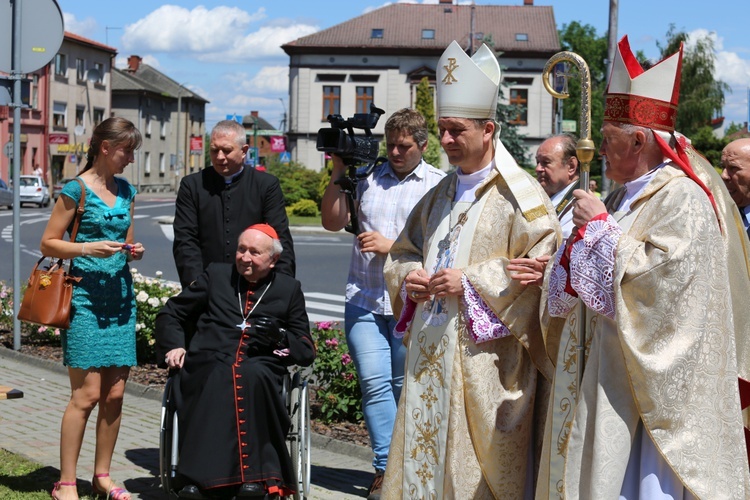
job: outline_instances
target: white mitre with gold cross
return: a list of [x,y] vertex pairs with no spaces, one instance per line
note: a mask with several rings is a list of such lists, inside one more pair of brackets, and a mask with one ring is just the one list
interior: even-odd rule
[[445,50],[439,60],[436,73],[438,113],[438,117],[447,117],[485,119],[495,119],[499,90],[502,73],[497,58],[491,49],[484,43],[473,56],[469,57],[461,46],[454,40]]
[[[486,44],[482,45],[472,57],[468,56],[455,39],[445,50],[439,60],[436,71],[438,118],[495,119],[500,85],[502,74],[498,60],[494,53]],[[548,213],[540,192],[535,186],[535,181],[520,168],[500,140],[498,126],[494,142],[494,167],[505,180],[527,220],[533,220]]]

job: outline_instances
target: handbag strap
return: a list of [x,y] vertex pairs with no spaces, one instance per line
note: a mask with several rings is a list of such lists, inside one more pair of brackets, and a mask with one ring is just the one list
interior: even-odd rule
[[81,194],[78,203],[71,233],[70,240],[71,242],[75,242],[78,230],[82,216],[85,210],[85,204],[86,192],[85,185],[82,180],[78,176],[73,180],[75,180],[79,183],[81,190]]

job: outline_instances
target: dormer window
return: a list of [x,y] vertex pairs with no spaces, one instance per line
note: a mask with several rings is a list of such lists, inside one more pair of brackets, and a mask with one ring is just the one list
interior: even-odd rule
[[435,39],[435,30],[433,29],[423,29],[422,32],[422,39],[428,39],[432,40]]
[[516,33],[515,36],[515,40],[518,41],[524,41],[524,42],[529,40],[528,35],[527,33]]
[[382,29],[372,29],[371,36],[371,38],[375,39],[376,38],[381,39],[383,38],[384,30]]

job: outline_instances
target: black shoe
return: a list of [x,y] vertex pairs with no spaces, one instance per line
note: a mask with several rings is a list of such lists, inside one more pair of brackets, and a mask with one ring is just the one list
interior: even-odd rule
[[376,470],[375,476],[371,485],[368,492],[367,500],[380,500],[384,475],[384,471],[380,470]]
[[203,500],[208,498],[203,495],[198,487],[194,485],[187,485],[179,491],[178,496],[181,498],[196,500]]
[[238,497],[246,498],[251,497],[265,497],[266,493],[265,487],[261,483],[257,482],[253,482],[249,483],[243,483],[239,488],[236,495]]

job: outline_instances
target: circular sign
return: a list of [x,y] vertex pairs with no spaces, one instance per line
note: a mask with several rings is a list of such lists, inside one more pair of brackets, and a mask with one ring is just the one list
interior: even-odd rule
[[[0,71],[10,73],[14,71],[18,73],[30,73],[43,67],[52,60],[62,44],[64,33],[63,17],[60,8],[55,0],[25,0],[16,2],[0,1]],[[14,34],[16,40],[20,40],[20,60],[18,68],[13,68],[12,53]],[[19,33],[14,33],[13,26],[14,10],[13,5],[21,9]]]
[[85,128],[81,125],[76,125],[74,129],[74,135],[78,137],[82,136],[85,132]]

